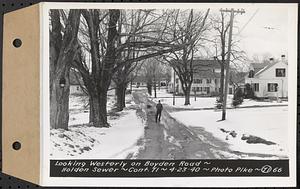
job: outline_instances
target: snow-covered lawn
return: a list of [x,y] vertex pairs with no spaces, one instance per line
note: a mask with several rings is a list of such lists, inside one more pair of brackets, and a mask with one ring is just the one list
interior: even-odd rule
[[[153,101],[157,103],[160,99],[161,103],[166,104],[173,107],[184,109],[214,108],[216,105],[216,97],[196,97],[196,101],[195,102],[195,97],[193,96],[190,97],[190,103],[192,104],[185,106],[184,104],[185,100],[184,96],[176,96],[175,99],[175,106],[173,106],[173,96],[171,93],[167,93],[165,89],[164,89],[157,91],[157,98],[154,98],[154,96],[152,93],[152,97],[150,97]],[[244,99],[244,101],[239,107],[260,106],[269,106],[284,105],[288,105],[287,101],[280,102],[274,101],[269,102],[267,101],[259,101],[248,99]],[[233,95],[228,95],[227,102],[227,107],[232,107],[232,101]]]
[[[230,144],[230,148],[233,150],[248,153],[254,153],[278,155],[287,157],[288,151],[287,141],[288,135],[287,136],[288,128],[288,107],[268,107],[264,108],[255,108],[233,109],[227,110],[227,119],[224,121],[218,121],[221,117],[221,112],[212,110],[188,111],[183,111],[171,113],[172,118],[173,117],[187,126],[191,127],[201,127],[223,141]],[[247,143],[245,139],[250,136],[257,141],[258,137],[265,141],[261,143]],[[264,144],[264,142],[268,143],[272,142],[277,144]]]
[[[129,153],[135,154],[138,150],[136,144],[137,140],[144,135],[144,125],[141,118],[137,117],[134,103],[131,95],[127,95],[126,100],[127,108],[121,112],[112,114],[109,118],[109,124],[112,126],[108,128],[98,128],[88,124],[89,121],[88,98],[84,96],[71,96],[70,101],[70,109],[69,130],[67,131],[60,129],[51,129],[50,133],[51,145],[51,158],[94,158],[98,159],[105,158],[118,158],[125,159]],[[113,103],[113,98],[111,95],[108,102],[108,109],[111,110]]]

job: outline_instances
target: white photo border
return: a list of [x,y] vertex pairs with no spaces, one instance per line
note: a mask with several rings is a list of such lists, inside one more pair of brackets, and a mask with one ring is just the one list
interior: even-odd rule
[[50,9],[139,9],[144,8],[163,9],[167,8],[174,9],[200,8],[215,7],[230,8],[233,6],[236,8],[242,8],[259,5],[254,3],[163,3],[75,3],[40,3],[41,47],[41,80],[40,85],[41,89],[40,93],[41,109],[41,136],[41,149],[40,182],[42,186],[91,186],[115,187],[119,186],[126,187],[296,187],[296,161],[297,113],[297,26],[298,6],[296,3],[284,4],[275,4],[267,3],[259,4],[260,7],[285,6],[289,9],[289,21],[288,60],[289,64],[288,93],[289,118],[288,127],[288,142],[290,148],[289,153],[289,165],[290,177],[185,177],[141,178],[94,178],[50,177],[50,130],[49,105],[50,101],[49,94],[49,15],[48,13]]

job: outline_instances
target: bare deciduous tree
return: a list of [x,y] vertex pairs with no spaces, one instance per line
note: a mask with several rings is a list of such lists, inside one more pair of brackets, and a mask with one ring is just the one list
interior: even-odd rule
[[141,75],[145,78],[147,86],[148,92],[148,94],[152,96],[152,89],[153,87],[154,94],[154,98],[157,98],[157,86],[161,85],[160,84],[160,79],[166,74],[166,70],[160,61],[159,61],[155,58],[151,58],[146,60],[145,60],[141,68]]
[[[227,59],[228,49],[228,39],[230,24],[229,15],[223,12],[220,12],[220,15],[212,16],[211,18],[212,30],[215,34],[213,40],[212,40],[215,51],[214,49],[214,57],[218,62],[220,66],[221,71],[220,74],[220,102],[224,101],[223,100],[224,92],[225,72],[225,68]],[[245,58],[245,53],[241,50],[239,49],[238,45],[239,41],[235,39],[232,41],[231,56],[232,54],[231,63],[232,63],[237,67],[242,66],[242,64],[239,64],[235,62],[237,61],[244,61],[246,57]]]
[[205,13],[199,12],[194,13],[194,10],[189,10],[185,11],[175,10],[170,13],[171,15],[169,21],[170,24],[168,28],[169,37],[175,39],[177,44],[183,45],[183,50],[171,53],[167,56],[164,56],[165,61],[169,62],[170,65],[174,70],[179,78],[183,92],[185,97],[185,101],[184,105],[190,105],[190,92],[194,74],[198,71],[194,63],[194,58],[199,49],[200,43],[202,39],[204,31],[208,28],[206,26],[206,22],[209,12],[209,8]]
[[[97,127],[108,127],[106,103],[107,103],[107,92],[108,90],[114,75],[119,71],[130,70],[132,65],[142,60],[161,55],[165,53],[173,52],[182,48],[181,46],[172,43],[172,41],[165,41],[157,34],[147,35],[147,34],[156,32],[156,30],[150,30],[152,25],[156,26],[160,24],[155,23],[161,16],[157,17],[156,14],[152,14],[153,10],[141,10],[137,11],[136,21],[131,23],[126,22],[120,23],[121,11],[117,9],[109,10],[97,10],[82,10],[83,17],[80,28],[81,38],[80,42],[84,52],[79,54],[73,66],[81,73],[84,83],[89,94],[90,102],[90,123]],[[91,66],[84,58],[83,53],[87,53],[91,55]],[[122,30],[123,24],[125,25],[132,24],[128,27],[133,30]],[[131,55],[137,51],[138,48],[139,56],[133,56]],[[121,99],[124,99],[124,89],[123,87]]]

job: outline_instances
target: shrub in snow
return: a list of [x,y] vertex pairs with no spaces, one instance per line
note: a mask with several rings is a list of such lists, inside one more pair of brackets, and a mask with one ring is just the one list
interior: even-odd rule
[[236,107],[241,104],[242,104],[243,100],[243,97],[244,95],[241,89],[242,88],[237,88],[237,89],[234,94],[232,104],[232,106]]
[[216,109],[221,109],[222,107],[222,103],[220,97],[217,97],[216,100]]
[[255,99],[256,98],[255,95],[254,91],[250,84],[248,83],[245,84],[245,89],[244,98],[247,99]]
[[210,94],[210,96],[214,97],[219,95],[219,93],[215,91],[212,91]]

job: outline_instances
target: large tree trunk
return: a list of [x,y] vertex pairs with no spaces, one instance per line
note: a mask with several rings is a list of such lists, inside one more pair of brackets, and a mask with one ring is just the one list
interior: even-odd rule
[[152,83],[151,82],[147,82],[147,90],[149,95],[152,96]]
[[50,33],[50,99],[50,124],[51,128],[55,128],[68,129],[69,113],[69,94],[70,90],[69,85],[69,74],[71,65],[76,53],[77,49],[77,37],[80,20],[80,10],[71,10],[69,13],[68,19],[65,25],[64,36],[61,35],[62,30],[60,20],[60,16],[58,10],[51,10],[51,20],[52,30]]
[[95,127],[109,127],[109,125],[107,121],[107,91],[102,91],[100,92],[96,90],[94,90],[90,96],[90,124],[91,124]]
[[94,111],[93,102],[92,98],[93,98],[90,94],[89,97],[89,107],[90,111],[89,116],[89,122],[92,126],[93,125],[94,119]]
[[[70,91],[69,78],[69,68],[65,68],[65,70],[63,70],[57,75],[53,81],[52,85],[52,89],[50,95],[50,122],[51,128],[57,129],[59,128],[67,130],[68,129],[69,113],[69,95]],[[64,78],[65,86],[62,87],[60,83],[63,78]]]
[[118,83],[116,89],[115,94],[117,99],[116,106],[117,104],[117,109],[118,111],[122,111],[125,106],[125,98],[126,88],[126,84],[124,83],[120,83],[119,85]]
[[184,90],[185,101],[184,105],[190,105],[190,89],[185,89],[187,90]]
[[89,29],[89,33],[91,49],[91,53],[92,69],[91,73],[81,64],[76,65],[80,68],[81,74],[83,78],[84,83],[88,91],[90,99],[90,122],[93,126],[98,127],[109,127],[107,120],[107,94],[108,90],[112,77],[112,71],[115,65],[116,57],[116,48],[115,46],[118,34],[116,29],[116,25],[118,21],[120,14],[120,10],[114,9],[109,11],[109,19],[108,24],[107,43],[106,52],[104,56],[103,60],[100,60],[99,46],[99,42],[97,34],[100,22],[99,18],[99,14],[98,10],[83,10],[83,16],[87,23]]

